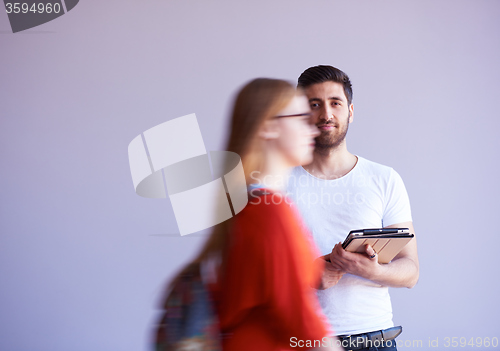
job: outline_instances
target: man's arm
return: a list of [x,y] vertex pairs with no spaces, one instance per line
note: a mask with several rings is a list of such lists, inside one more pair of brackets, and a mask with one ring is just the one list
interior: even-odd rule
[[[330,255],[331,266],[336,270],[341,271],[362,277],[385,286],[396,287],[403,287],[412,288],[417,283],[419,276],[419,266],[417,250],[416,237],[414,237],[389,264],[379,264],[377,256],[370,258],[375,252],[368,244],[366,247],[366,253],[352,253],[344,250],[341,243],[336,244]],[[415,233],[412,222],[403,222],[386,227],[389,228],[409,228],[411,233]]]

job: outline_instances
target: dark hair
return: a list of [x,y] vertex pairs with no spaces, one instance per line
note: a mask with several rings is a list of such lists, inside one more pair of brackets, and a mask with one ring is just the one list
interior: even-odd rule
[[312,85],[329,81],[336,82],[342,84],[349,106],[352,102],[353,94],[352,90],[352,86],[349,78],[347,74],[340,70],[332,66],[324,65],[318,65],[307,69],[302,73],[298,79],[298,87],[305,89],[306,88]]

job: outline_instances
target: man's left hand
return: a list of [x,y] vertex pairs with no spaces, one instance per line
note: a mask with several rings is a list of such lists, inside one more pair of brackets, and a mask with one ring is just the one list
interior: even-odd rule
[[358,276],[368,279],[373,280],[377,275],[381,265],[378,262],[378,256],[373,248],[369,245],[365,245],[365,253],[354,253],[344,250],[341,243],[337,243],[330,254],[330,261],[333,268]]

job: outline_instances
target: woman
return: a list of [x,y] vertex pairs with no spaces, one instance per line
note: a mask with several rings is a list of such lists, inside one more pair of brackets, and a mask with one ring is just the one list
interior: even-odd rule
[[328,331],[318,314],[320,310],[313,289],[319,279],[321,267],[314,263],[317,254],[303,231],[303,226],[296,211],[284,194],[284,187],[287,174],[292,167],[311,163],[314,146],[314,137],[320,133],[310,124],[309,105],[306,97],[285,81],[261,78],[253,80],[241,89],[234,103],[227,150],[237,153],[241,157],[250,196],[248,205],[233,218],[217,226],[194,263],[201,263],[215,257],[222,257],[217,274],[217,281],[211,286],[216,302],[223,342],[223,351],[242,351],[249,350],[268,351],[318,347]]

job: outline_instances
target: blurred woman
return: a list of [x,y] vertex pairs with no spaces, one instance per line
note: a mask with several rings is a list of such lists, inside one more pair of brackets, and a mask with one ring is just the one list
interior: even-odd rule
[[240,154],[249,190],[249,203],[243,210],[231,219],[216,226],[208,241],[194,262],[200,263],[214,257],[221,257],[221,262],[217,271],[217,281],[212,284],[211,289],[215,298],[222,336],[223,351],[265,351],[307,349],[324,345],[328,332],[321,315],[314,291],[311,287],[317,285],[322,269],[314,261],[319,255],[307,237],[297,211],[283,191],[290,168],[312,162],[314,138],[319,132],[310,122],[310,110],[307,98],[290,84],[281,80],[259,78],[250,82],[242,88],[236,98],[233,109],[227,150]]

